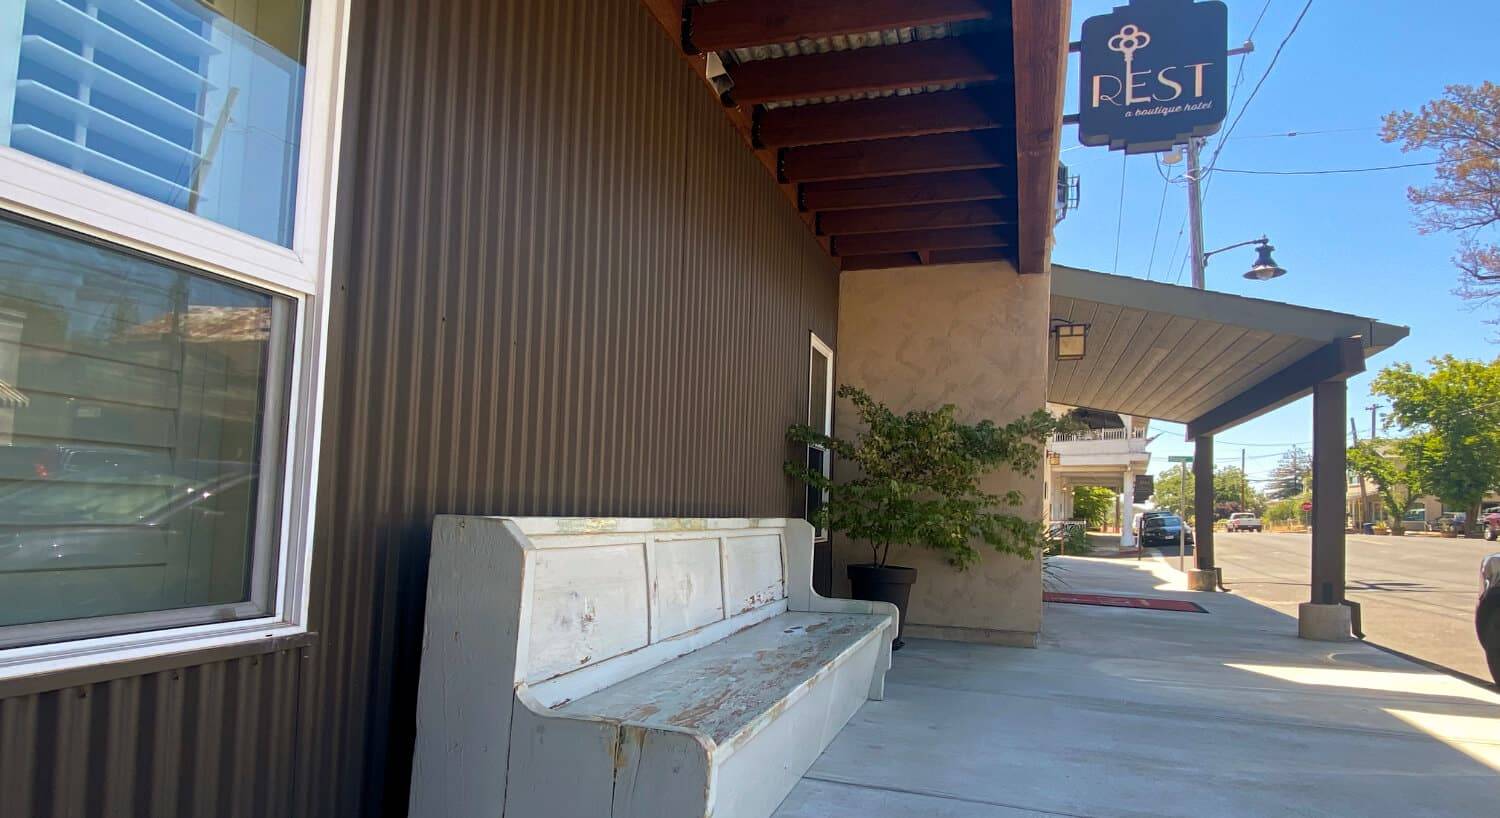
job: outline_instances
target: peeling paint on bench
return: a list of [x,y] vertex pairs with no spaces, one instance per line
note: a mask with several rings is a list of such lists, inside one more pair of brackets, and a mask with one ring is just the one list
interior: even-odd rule
[[476,816],[567,816],[765,818],[866,698],[880,698],[895,628],[895,609],[882,603],[824,599],[811,591],[812,529],[802,521],[755,519],[581,519],[441,517],[435,522],[410,810],[413,815]]

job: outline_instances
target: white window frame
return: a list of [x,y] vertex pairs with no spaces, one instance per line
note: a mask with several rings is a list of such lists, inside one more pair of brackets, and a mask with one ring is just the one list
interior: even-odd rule
[[307,54],[292,245],[286,248],[6,146],[0,146],[0,211],[17,214],[214,275],[290,297],[296,305],[290,384],[286,397],[286,435],[273,610],[256,618],[86,638],[0,650],[0,680],[210,649],[306,633],[310,599],[310,577],[328,334],[328,311],[344,83],[347,65],[349,0],[308,0]]
[[[814,378],[814,370],[819,354],[826,358],[826,377],[824,401],[824,414],[822,429],[826,434],[832,434],[835,387],[835,357],[833,349],[814,333],[810,331],[809,336],[810,341],[808,357],[807,390],[808,402],[807,406],[808,422],[812,421],[811,414]],[[822,465],[824,477],[831,477],[832,469],[832,451],[811,445],[809,448],[817,448],[823,453]],[[831,535],[828,529],[814,527],[814,543],[830,542]],[[804,516],[808,515],[810,509],[806,508],[806,495],[804,494]],[[828,502],[828,491],[823,491],[823,504]]]

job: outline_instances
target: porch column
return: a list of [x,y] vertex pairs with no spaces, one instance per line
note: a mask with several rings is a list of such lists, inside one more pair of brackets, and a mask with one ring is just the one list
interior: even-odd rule
[[1131,471],[1127,470],[1124,475],[1120,503],[1120,528],[1119,543],[1122,550],[1135,548],[1135,541],[1132,523],[1133,522],[1134,482],[1135,476]]
[[1318,383],[1314,389],[1313,421],[1311,600],[1299,606],[1299,635],[1307,639],[1339,641],[1351,639],[1351,609],[1345,605],[1345,531],[1346,459],[1345,426],[1347,399],[1346,384],[1342,379]]
[[1220,583],[1219,571],[1214,564],[1214,457],[1213,435],[1200,435],[1194,438],[1195,450],[1193,465],[1195,522],[1193,530],[1195,542],[1193,549],[1195,568],[1188,573],[1188,586],[1191,591],[1216,591]]

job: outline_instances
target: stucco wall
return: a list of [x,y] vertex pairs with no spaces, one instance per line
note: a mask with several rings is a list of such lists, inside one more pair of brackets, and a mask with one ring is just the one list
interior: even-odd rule
[[[954,403],[965,420],[991,419],[1001,424],[1045,406],[1049,277],[1017,275],[1008,264],[989,263],[842,273],[836,367],[839,384],[856,384],[899,411]],[[916,567],[920,574],[911,601],[907,635],[1026,645],[1033,644],[1041,623],[1041,562],[1002,555],[985,548],[979,565],[962,574],[947,565],[936,552],[906,547],[893,552],[892,563]],[[986,489],[999,493],[1018,488],[1026,497],[1019,513],[1039,519],[1044,515],[1043,479],[1040,467],[1032,478],[1000,471],[987,478]],[[837,541],[834,550],[835,592],[848,594],[846,564],[870,561],[867,547]],[[848,402],[838,402],[835,423],[840,434],[851,433],[856,421]]]

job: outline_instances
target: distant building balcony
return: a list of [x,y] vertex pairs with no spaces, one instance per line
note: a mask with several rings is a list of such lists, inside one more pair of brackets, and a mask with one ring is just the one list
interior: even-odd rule
[[1106,428],[1104,429],[1091,429],[1054,435],[1052,441],[1056,443],[1114,440],[1144,440],[1146,436],[1145,429]]
[[1112,428],[1082,430],[1054,435],[1047,448],[1058,456],[1058,465],[1079,467],[1106,466],[1144,468],[1149,458],[1146,451],[1148,440],[1144,429]]

